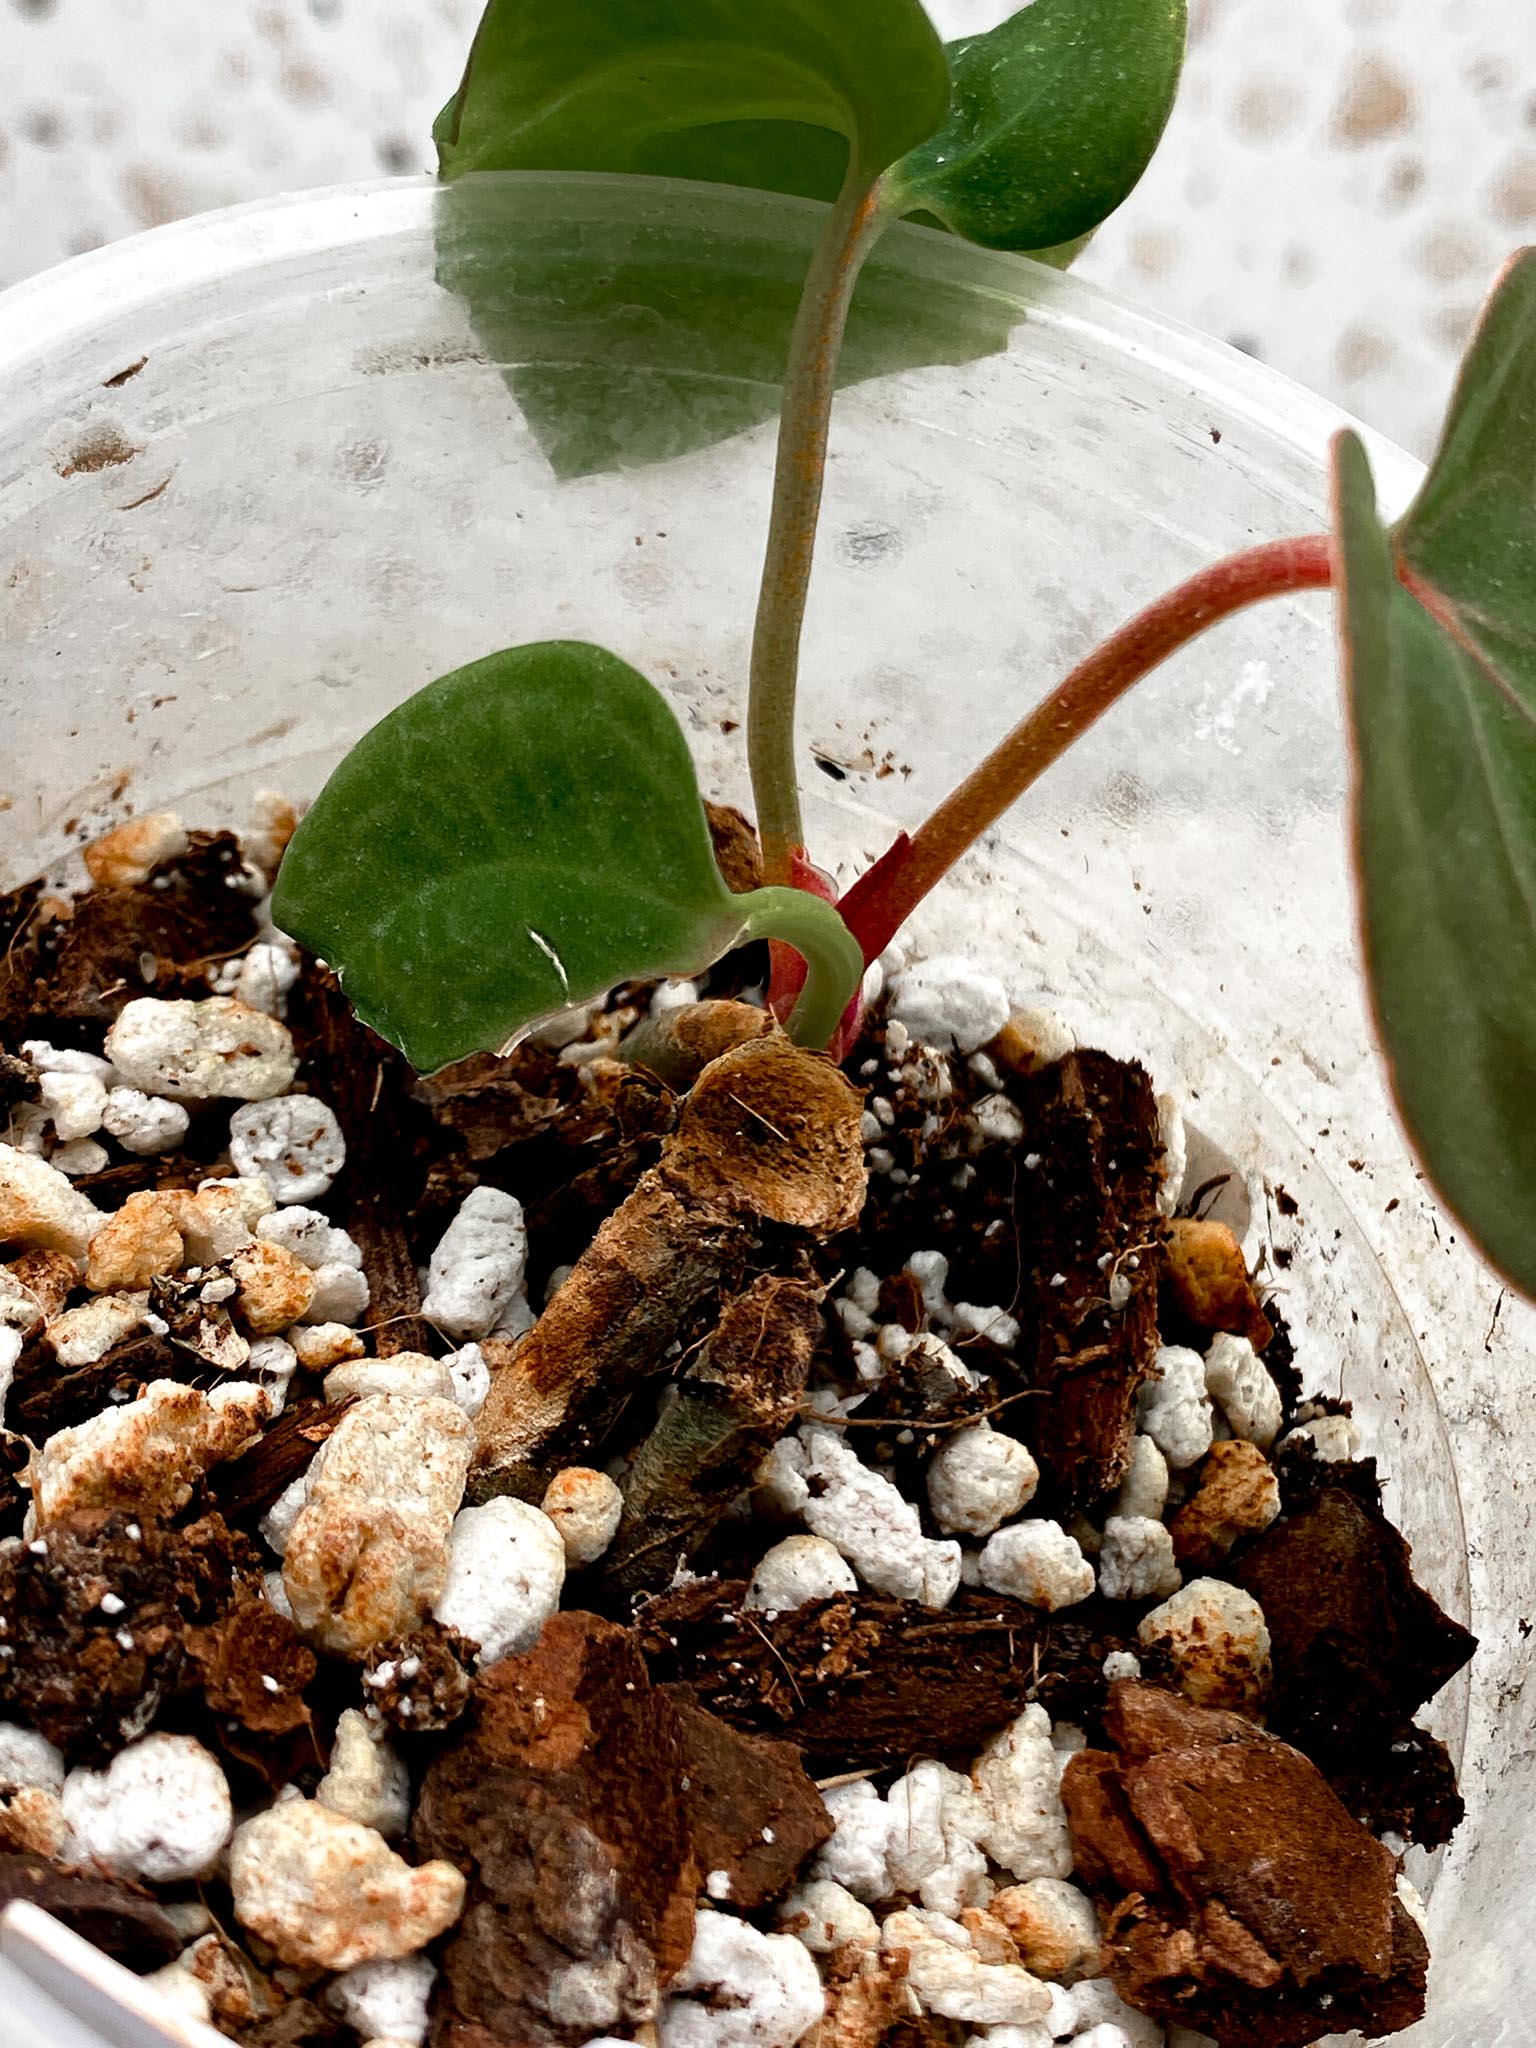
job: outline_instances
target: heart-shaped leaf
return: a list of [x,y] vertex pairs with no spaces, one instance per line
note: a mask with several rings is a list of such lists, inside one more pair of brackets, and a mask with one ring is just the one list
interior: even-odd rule
[[[435,197],[438,277],[463,298],[479,341],[504,374],[525,421],[557,474],[563,477],[675,458],[773,418],[778,409],[790,332],[822,217],[813,209],[767,204],[750,195],[616,180],[590,188],[485,175],[442,186]],[[877,245],[861,276],[838,366],[841,385],[928,364],[961,364],[1003,349],[1023,309],[1000,293],[971,285],[959,252],[946,242],[906,237]]]
[[1399,1107],[1432,1182],[1488,1258],[1524,1291],[1536,1294],[1536,251],[1523,251],[1500,280],[1468,353],[1436,457],[1417,500],[1390,535],[1380,524],[1367,457],[1355,435],[1341,434],[1335,446],[1336,538],[1356,785],[1355,832],[1368,977]]
[[943,128],[917,145],[890,174],[895,206],[903,213],[922,211],[975,243],[1012,250],[1054,250],[1089,233],[1128,197],[1152,156],[1172,106],[1183,57],[1186,23],[1185,0],[1035,0],[992,31],[947,45],[954,79],[950,115]]
[[802,193],[820,192],[829,170],[839,178],[849,150],[871,178],[944,122],[950,85],[942,44],[917,0],[558,0],[488,0],[459,90],[433,128],[444,178],[491,169],[567,169],[681,176]]
[[358,1014],[426,1073],[477,1050],[495,1050],[536,1021],[632,977],[696,973],[745,936],[784,936],[809,954],[817,990],[796,1034],[808,1040],[829,1036],[862,971],[862,954],[831,907],[787,889],[731,895],[718,871],[686,741],[666,701],[645,677],[608,651],[580,642],[551,642],[498,652],[432,682],[374,727],[336,769],[287,850],[272,899],[275,922],[335,967]]

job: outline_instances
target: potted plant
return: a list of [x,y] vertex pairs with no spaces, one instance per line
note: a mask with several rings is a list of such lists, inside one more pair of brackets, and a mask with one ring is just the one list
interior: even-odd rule
[[[861,1019],[857,991],[866,963],[884,952],[904,913],[1069,739],[1209,619],[1270,592],[1347,578],[1353,711],[1367,742],[1360,802],[1371,960],[1409,1121],[1454,1205],[1511,1268],[1524,1256],[1519,1171],[1497,1180],[1527,1115],[1518,1036],[1519,869],[1478,859],[1474,839],[1527,802],[1517,578],[1530,272],[1516,265],[1494,301],[1473,349],[1444,449],[1393,554],[1373,522],[1358,443],[1340,448],[1341,541],[1269,544],[1200,574],[1076,669],[931,823],[902,837],[832,908],[799,828],[792,763],[794,682],[837,344],[861,246],[883,208],[1031,247],[1070,242],[1131,183],[1167,108],[1181,24],[1130,9],[1103,23],[1100,47],[1073,11],[1040,4],[944,65],[915,10],[887,7],[810,26],[712,20],[708,43],[650,45],[625,23],[536,28],[515,8],[492,8],[441,133],[449,170],[502,163],[568,168],[726,169],[750,184],[824,176],[826,153],[803,129],[851,122],[851,173],[813,261],[786,378],[786,421],[752,670],[749,739],[766,879],[730,886],[716,856],[689,757],[662,699],[629,664],[586,644],[541,642],[455,671],[392,714],[339,769],[285,854],[273,914],[339,971],[348,998],[430,1078],[412,1093],[408,1073],[350,1020],[335,983],[308,967],[291,999],[309,1093],[294,1095],[277,1036],[190,1002],[191,959],[159,995],[88,996],[116,1015],[96,1061],[16,1075],[21,1100],[54,1110],[72,1092],[48,1072],[82,1074],[153,1103],[255,1098],[236,1114],[234,1165],[285,1196],[289,1224],[262,1220],[225,1251],[186,1173],[140,1176],[144,1215],[163,1211],[180,1240],[149,1280],[150,1336],[213,1369],[261,1325],[277,1281],[310,1287],[288,1373],[331,1366],[328,1389],[389,1445],[404,1526],[386,1540],[372,1520],[341,1566],[331,1564],[337,1490],[382,1500],[347,1438],[352,1465],[332,1452],[294,1497],[285,1591],[312,1674],[273,1682],[304,1704],[285,1730],[252,1728],[248,1702],[233,1713],[248,1736],[311,1726],[314,1647],[365,1680],[422,1774],[415,1880],[390,1865],[369,1872],[414,1896],[413,1941],[332,1927],[318,1888],[301,1920],[272,1907],[270,1873],[291,1857],[317,1880],[337,1826],[322,1791],[297,1820],[250,1823],[232,1857],[235,1908],[259,1959],[295,1971],[383,1969],[393,1994],[425,1997],[420,1939],[439,1938],[470,1888],[471,1916],[446,1949],[433,2038],[470,2039],[476,2026],[585,2039],[595,2027],[642,2024],[670,1986],[663,2031],[705,2025],[712,1983],[730,1987],[787,2039],[805,2030],[805,1956],[792,1966],[732,1903],[771,1925],[775,1897],[810,1870],[820,1813],[766,1753],[732,1749],[717,1717],[666,1685],[704,1687],[702,1698],[738,1729],[780,1728],[865,1788],[840,1800],[816,1895],[798,1895],[789,1923],[814,1941],[817,1915],[835,1908],[827,1969],[836,2012],[901,2023],[907,1986],[933,2025],[1061,2017],[1019,1980],[1042,1968],[1077,1905],[1047,1891],[1007,1902],[1019,1925],[986,1910],[999,1894],[1061,1880],[1006,1834],[1007,1777],[1030,1764],[1044,1700],[1090,1723],[1093,1782],[1136,1802],[1155,1763],[1169,1773],[1212,1755],[1252,1809],[1251,1774],[1267,1772],[1266,1850],[1280,1813],[1306,1813],[1301,1844],[1287,1844],[1284,1886],[1317,1885],[1316,1908],[1332,1924],[1339,1903],[1320,1864],[1352,1869],[1371,1915],[1348,1925],[1340,1908],[1333,1950],[1317,1959],[1284,1949],[1261,1901],[1229,1931],[1233,1894],[1197,1895],[1177,1843],[1158,1835],[1156,1879],[1137,1884],[1093,1827],[1086,1760],[1067,1771],[1079,1872],[1098,1895],[1114,1980],[1163,2019],[1195,2019],[1228,2038],[1304,2039],[1329,2010],[1396,2027],[1411,2019],[1422,1973],[1411,1895],[1393,1904],[1391,1861],[1351,1815],[1442,1840],[1451,1799],[1436,1752],[1407,1728],[1404,1699],[1466,1654],[1455,1626],[1411,1590],[1404,1557],[1347,1456],[1347,1427],[1298,1411],[1273,1326],[1230,1244],[1198,1216],[1159,1221],[1175,1125],[1158,1123],[1143,1074],[1123,1063],[1062,1051],[988,1008],[991,989],[911,969],[890,1015]],[[375,1364],[352,1365],[335,1319],[303,1319],[322,1281],[298,1279],[306,1195],[325,1195],[336,1172],[333,1101],[349,1148],[348,1244],[365,1249],[379,1318],[382,1242],[366,1218],[426,1107],[456,1142],[431,1203],[465,1195],[422,1298],[400,1242]],[[1285,1580],[1347,1561],[1354,1582],[1384,1587],[1398,1636],[1371,1640],[1397,1720],[1375,1699],[1372,1738],[1407,1764],[1390,1787],[1343,1735],[1345,1705],[1308,1721],[1302,1698],[1326,1654],[1286,1608]],[[520,1206],[494,1173],[464,1175],[486,1121],[525,1140],[531,1114],[595,1143],[607,1165],[541,1247],[547,1280],[552,1245],[570,1242],[572,1270],[529,1335],[514,1307]],[[580,1937],[555,1908],[552,1959],[526,1925],[527,1874],[498,1869],[486,1815],[547,1797],[617,1871],[619,1921]],[[433,1072],[629,982],[606,1016],[635,1009],[633,984],[725,957],[722,988],[756,971],[738,948],[761,937],[779,941],[766,997],[789,1031],[733,1000],[645,1020],[626,1043],[583,1011],[590,1051],[563,1063],[548,1046],[488,1071]],[[859,1579],[817,1584],[818,1603],[757,1600],[727,1575],[699,1592],[683,1583],[626,1622],[631,1592],[664,1590],[678,1561],[760,1565],[764,1533],[733,1537],[720,1515],[767,1454],[769,1508],[798,1515]],[[496,1602],[473,1591],[562,1527],[585,1605],[609,1614],[491,1641]],[[95,849],[107,888],[149,891],[207,926],[213,847],[138,828]],[[633,419],[600,376],[560,394],[546,364],[522,362],[514,384],[526,416],[562,461]],[[31,1469],[34,1542],[123,1540],[113,1528],[63,1529],[86,1506],[122,1514],[108,1479],[49,1503],[48,1491],[117,1419],[81,1442],[57,1410]],[[430,1475],[444,1459],[477,1502],[458,1523],[457,1603],[435,1581],[417,1603],[439,1632],[387,1653],[419,1563],[423,1587],[447,1558],[415,1558],[418,1524],[443,1517]],[[1234,1447],[1209,1456],[1187,1484],[1180,1561],[1210,1566],[1191,1585],[1225,1588],[1164,1612],[1180,1569],[1130,1459],[1192,1473],[1213,1393]],[[842,1875],[869,1808],[916,1828],[920,1802],[941,1849],[923,1870],[889,1844],[880,1879],[858,1880],[889,1924],[871,1941]],[[1013,1295],[976,1312],[913,1238],[913,1185],[943,1177],[922,1226],[956,1252],[955,1272],[996,1272],[992,1227],[1028,1226]],[[748,1870],[740,1825],[710,1834],[710,1816],[681,1795],[700,1744],[726,1743],[717,1789],[737,1800],[762,1775],[770,1872]],[[440,276],[463,293],[483,334],[509,301],[465,211],[444,207],[437,241]],[[285,1654],[304,1656],[232,1566],[225,1610],[211,1624],[219,1650],[276,1627]],[[1105,1678],[1148,1664],[1204,1708],[1247,1710],[1238,1723],[1200,1717],[1149,1730],[1174,1694],[1131,1684],[1105,1710]],[[991,1680],[980,1696],[938,1692],[903,1638],[936,1626],[939,1657],[966,1654]],[[590,1734],[557,1763],[542,1753],[545,1679],[569,1684]],[[1048,68],[1057,38],[1064,82],[1050,104],[1078,125],[1044,138],[1009,84]],[[466,1405],[478,1407],[473,1461],[422,1311],[470,1341],[455,1351]],[[560,258],[521,249],[509,302],[519,318]],[[204,1663],[166,1683],[172,1716],[208,1712]],[[1060,152],[1061,194],[1043,210],[1018,160]],[[635,1399],[677,1347],[677,1399],[653,1419]],[[1291,1445],[1276,1496],[1265,1453],[1281,1432],[1272,1396],[1311,1443]],[[59,915],[19,904],[15,935],[27,964]],[[330,1988],[354,2027],[373,2027],[368,1981]],[[74,1052],[88,1019],[65,1012],[35,1061]],[[874,1105],[865,1111],[816,1048],[834,1039]],[[1202,1674],[1183,1635],[1217,1628],[1224,1668]],[[937,1761],[902,1772],[910,1746],[975,1764],[970,1785]],[[316,1440],[285,1432],[283,1477],[298,1481]],[[1439,717],[1432,741],[1395,751],[1404,717]],[[209,1452],[198,1474],[241,1449],[196,1412]],[[90,1800],[114,1808],[107,1785],[75,1783],[76,1846]],[[1218,1481],[1243,1497],[1232,1528],[1211,1526]],[[1488,579],[1486,537],[1507,520],[1511,553]],[[1334,1661],[1357,1662],[1364,1640],[1323,1631]],[[1472,1054],[1447,1074],[1444,1047],[1453,1018]],[[1275,1673],[1267,1671],[1255,1605],[1275,1623]],[[275,1506],[261,1486],[221,1497],[244,1511]],[[1165,1266],[1163,1335],[1197,1339],[1159,1349],[1155,1284]],[[947,1582],[969,1556],[982,1590],[961,1595]],[[379,1630],[364,1591],[384,1584],[391,1626]],[[876,1695],[911,1695],[894,1723],[871,1710]],[[1459,756],[1451,721],[1467,702],[1477,719]],[[1127,48],[1145,56],[1144,92],[1125,85]],[[105,1270],[106,1250],[75,1220],[78,1249]],[[160,1387],[129,1405],[137,1417],[180,1398]],[[1100,1981],[1086,1953],[1059,1962],[1061,1974]],[[839,1242],[862,1259],[850,1289],[837,1272]],[[507,1820],[511,1861],[542,1850]],[[797,117],[792,150],[763,119]],[[210,1060],[238,1081],[203,1093]],[[988,1487],[1017,1493],[989,1523]],[[621,1456],[622,1485],[586,1468]],[[1481,548],[1462,545],[1458,519],[1475,518]],[[1014,1640],[1025,1630],[1036,1660],[1025,1675]],[[1096,1581],[1083,1546],[1099,1549],[1097,1596],[1073,1614]],[[634,1811],[656,1815],[644,1856]],[[956,1989],[943,1947],[968,1956]],[[1258,1733],[1265,1711],[1296,1746]],[[1405,940],[1403,881],[1418,862]],[[1049,1133],[1060,1151],[1035,1152],[1030,1133]],[[436,1414],[445,1442],[434,1447],[422,1418]]]

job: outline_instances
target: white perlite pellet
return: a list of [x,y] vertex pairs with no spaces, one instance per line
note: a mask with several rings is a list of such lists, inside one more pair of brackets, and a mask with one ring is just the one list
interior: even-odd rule
[[1009,1000],[1002,982],[958,956],[939,955],[918,963],[900,974],[893,985],[888,1015],[905,1028],[915,1042],[938,1051],[974,1052],[998,1034],[1009,1019]]
[[406,1766],[379,1730],[358,1710],[348,1708],[340,1715],[329,1767],[315,1791],[316,1801],[390,1839],[403,1834],[411,1816],[410,1781]]
[[515,1197],[490,1187],[477,1187],[467,1196],[432,1255],[422,1314],[450,1337],[464,1340],[485,1337],[507,1322],[524,1296],[527,1244],[522,1207]]
[[219,1764],[201,1744],[187,1736],[152,1734],[120,1751],[103,1773],[81,1769],[68,1773],[62,1789],[62,1806],[76,1860],[96,1859],[124,1875],[163,1884],[199,1878],[210,1872],[230,1835],[233,1817],[230,1791]]
[[1180,1471],[1197,1462],[1209,1450],[1213,1437],[1211,1406],[1207,1395],[1205,1362],[1198,1353],[1184,1346],[1160,1346],[1154,1361],[1155,1377],[1143,1385],[1138,1396],[1140,1428],[1156,1442],[1170,1468]]
[[139,1156],[153,1156],[175,1149],[186,1136],[190,1126],[190,1114],[183,1105],[164,1097],[156,1097],[130,1086],[118,1086],[109,1090],[102,1116],[102,1127],[127,1151]]
[[1282,1404],[1279,1389],[1247,1338],[1229,1334],[1217,1334],[1204,1356],[1204,1383],[1208,1393],[1220,1409],[1234,1436],[1268,1450],[1276,1438],[1282,1417]]
[[326,1989],[323,2002],[369,2045],[387,2041],[402,2044],[402,2048],[417,2048],[426,2039],[430,1996],[437,1974],[436,1966],[425,1954],[361,1964],[339,1975]]
[[1094,1591],[1095,1571],[1076,1540],[1051,1519],[1016,1522],[992,1534],[980,1555],[980,1581],[991,1590],[1051,1611],[1084,1600]]
[[805,1534],[787,1537],[766,1551],[754,1570],[744,1605],[749,1609],[786,1613],[806,1604],[857,1590],[858,1578],[836,1547],[823,1537]]
[[[333,1109],[311,1096],[281,1094],[242,1106],[231,1118],[230,1154],[241,1176],[265,1178],[279,1204],[303,1204],[325,1194],[346,1162],[346,1144]],[[326,1314],[316,1320],[351,1320],[347,1316]]]
[[542,1509],[557,1531],[564,1546],[568,1566],[577,1570],[593,1563],[605,1553],[617,1531],[622,1516],[623,1494],[611,1476],[588,1467],[570,1466],[555,1475],[543,1496]]
[[566,1571],[566,1551],[559,1532],[548,1516],[530,1504],[503,1497],[464,1510],[455,1518],[450,1534],[448,1574],[434,1609],[435,1619],[479,1644],[479,1662],[484,1668],[509,1653],[530,1650],[558,1605]]
[[122,1081],[144,1093],[194,1101],[222,1098],[256,1102],[278,1096],[290,1086],[299,1066],[290,1035],[282,1023],[231,998],[213,997],[200,1002],[137,998],[128,1003],[106,1035],[105,1050]]
[[[822,2015],[824,1999],[820,1977],[807,1947],[789,1935],[764,1935],[749,1923],[718,1912],[699,1912],[690,1957],[671,1984],[656,2021],[659,2048],[792,2048]],[[729,1986],[729,2000],[718,1997],[723,1986]]]
[[1160,1519],[1116,1515],[1106,1519],[1098,1561],[1098,1587],[1104,1598],[1117,1601],[1135,1601],[1166,1598],[1179,1588],[1183,1577],[1175,1560],[1172,1536]]
[[1022,1441],[996,1431],[983,1421],[954,1433],[938,1450],[929,1462],[926,1479],[929,1503],[939,1527],[949,1534],[988,1535],[1024,1508],[1033,1497],[1040,1476],[1035,1461]]
[[835,1429],[811,1425],[801,1430],[806,1475],[821,1484],[821,1493],[808,1491],[801,1513],[810,1531],[831,1541],[868,1587],[893,1597],[920,1601],[926,1606],[943,1607],[959,1584],[960,1550],[957,1542],[939,1542],[923,1537],[918,1509],[904,1498],[890,1480],[864,1466]]

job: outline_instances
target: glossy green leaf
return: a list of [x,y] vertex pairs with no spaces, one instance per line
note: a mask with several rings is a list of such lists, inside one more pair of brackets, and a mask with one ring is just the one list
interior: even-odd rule
[[943,48],[918,0],[558,0],[488,0],[459,90],[433,129],[444,178],[493,169],[603,170],[697,178],[803,193],[817,191],[829,168],[841,169],[850,146],[871,178],[944,121],[950,86]]
[[359,1016],[426,1073],[476,1050],[496,1050],[531,1024],[628,978],[698,972],[745,936],[783,936],[807,952],[818,987],[802,1037],[829,1036],[862,970],[862,956],[832,907],[781,889],[733,897],[718,871],[686,741],[664,698],[640,673],[600,647],[556,641],[498,652],[434,681],[375,726],[337,768],[291,842],[272,898],[275,922],[334,966]]
[[972,241],[1000,249],[1052,251],[1087,234],[1125,200],[1146,168],[1171,110],[1184,53],[1186,0],[1035,0],[998,27],[947,46],[954,79],[951,112],[943,128],[917,145],[890,174],[894,205],[901,213],[923,212]]
[[1470,348],[1436,457],[1416,502],[1391,534],[1379,522],[1368,462],[1356,436],[1341,434],[1335,449],[1335,484],[1348,692],[1356,763],[1355,829],[1368,979],[1401,1113],[1435,1187],[1489,1259],[1521,1288],[1536,1294],[1536,252],[1525,251],[1503,276]]
[[[775,417],[789,338],[805,273],[823,218],[817,210],[737,192],[613,179],[587,186],[492,175],[464,179],[438,189],[435,230],[439,278],[463,299],[479,343],[503,371],[519,410],[557,474],[566,477],[675,458]],[[861,274],[838,368],[842,386],[926,364],[963,364],[1002,349],[1024,310],[1018,300],[974,284],[971,259],[947,238],[898,235],[879,243]]]

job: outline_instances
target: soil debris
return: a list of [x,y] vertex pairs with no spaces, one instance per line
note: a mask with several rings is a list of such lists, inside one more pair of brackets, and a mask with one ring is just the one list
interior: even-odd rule
[[262,1735],[282,1735],[311,1722],[305,1694],[318,1669],[317,1660],[293,1627],[259,1592],[251,1592],[238,1599],[214,1624],[186,1631],[186,1646],[209,1710],[221,1720],[233,1720],[249,1732]]
[[402,1734],[434,1734],[456,1723],[470,1704],[477,1660],[477,1644],[430,1618],[410,1634],[390,1638],[370,1651],[362,1666],[365,1696],[387,1724]]
[[420,1318],[421,1290],[409,1225],[424,1188],[431,1147],[431,1116],[425,1105],[413,1099],[414,1074],[402,1056],[355,1017],[334,974],[311,965],[294,992],[289,1018],[310,1092],[333,1110],[345,1141],[346,1163],[327,1201],[330,1217],[360,1246],[369,1290],[369,1320],[376,1325],[379,1356],[413,1350],[435,1355],[438,1347],[431,1325]]
[[122,1510],[71,1514],[50,1525],[45,1536],[0,1555],[0,1650],[0,1707],[56,1744],[70,1763],[102,1764],[152,1726],[162,1708],[188,1682],[186,1630],[216,1621],[243,1589],[260,1585],[260,1560],[253,1547],[213,1513],[176,1532]]

